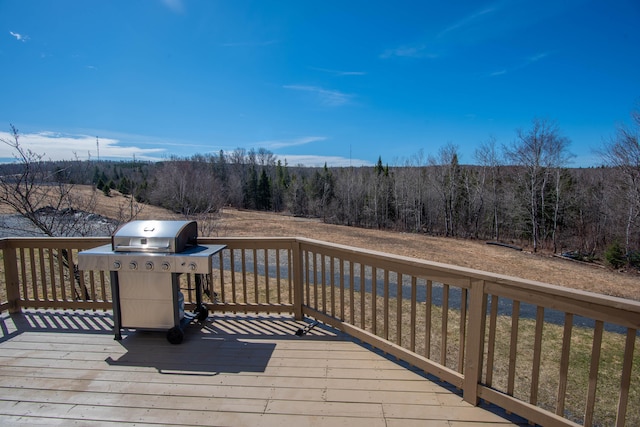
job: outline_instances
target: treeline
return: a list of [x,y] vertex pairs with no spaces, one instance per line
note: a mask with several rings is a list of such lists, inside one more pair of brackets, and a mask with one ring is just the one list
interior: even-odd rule
[[630,135],[624,128],[602,154],[603,166],[596,168],[570,168],[569,141],[561,135],[554,123],[535,120],[530,129],[518,132],[516,139],[510,146],[500,147],[491,139],[477,148],[474,166],[460,164],[457,146],[449,144],[439,150],[436,155],[424,156],[421,152],[401,164],[390,166],[380,159],[374,167],[333,167],[313,168],[288,165],[266,149],[252,150],[237,149],[230,153],[199,155],[188,158],[173,158],[157,163],[96,163],[92,180],[113,181],[115,189],[124,181],[126,187],[138,200],[164,207],[185,215],[218,212],[223,206],[289,213],[293,215],[317,217],[328,223],[463,238],[490,240],[526,246],[535,251],[543,250],[567,254],[585,260],[606,256],[614,266],[639,265],[640,233],[640,161],[632,162],[634,143],[624,139]]
[[[489,240],[571,255],[582,260],[605,258],[613,266],[640,265],[640,147],[638,143],[640,115],[634,114],[635,128],[622,128],[603,146],[601,168],[570,168],[569,142],[553,122],[534,120],[529,129],[519,131],[511,145],[500,146],[491,138],[476,149],[474,165],[461,165],[457,146],[448,144],[429,156],[419,153],[399,164],[390,166],[381,159],[372,167],[329,167],[315,168],[289,165],[266,149],[250,150],[239,148],[232,152],[169,158],[161,163],[92,161],[49,162],[43,169],[41,158],[23,156],[24,161],[0,166],[4,202],[19,206],[28,196],[23,194],[20,185],[27,180],[93,184],[107,195],[115,189],[135,200],[160,206],[189,217],[215,215],[224,206],[288,213],[299,216],[317,217],[328,223],[463,238]],[[7,142],[23,154],[16,134],[14,143]],[[30,171],[38,164],[39,176]],[[17,203],[11,194],[20,194]]]

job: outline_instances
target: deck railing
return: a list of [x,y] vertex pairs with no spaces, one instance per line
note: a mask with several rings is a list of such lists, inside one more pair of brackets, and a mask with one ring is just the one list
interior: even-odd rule
[[[199,243],[225,244],[227,248],[214,258],[215,270],[205,283],[205,302],[213,312],[242,312],[291,313],[298,318],[309,316],[342,330],[459,388],[465,400],[475,405],[483,399],[540,425],[640,425],[640,356],[635,354],[640,324],[640,303],[501,275],[301,238],[200,238]],[[99,271],[80,271],[75,267],[78,251],[110,242],[108,238],[12,238],[0,240],[4,270],[0,277],[0,310],[15,312],[24,307],[60,309],[110,309],[112,305],[109,275]],[[180,276],[187,309],[196,301],[192,276]]]

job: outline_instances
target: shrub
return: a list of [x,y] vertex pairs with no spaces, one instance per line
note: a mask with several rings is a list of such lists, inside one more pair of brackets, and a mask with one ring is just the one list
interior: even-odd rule
[[607,262],[609,264],[615,269],[620,268],[626,264],[626,258],[624,249],[619,242],[615,241],[606,248],[604,255]]
[[635,268],[640,269],[640,251],[638,250],[630,250],[627,256],[630,267],[631,266]]

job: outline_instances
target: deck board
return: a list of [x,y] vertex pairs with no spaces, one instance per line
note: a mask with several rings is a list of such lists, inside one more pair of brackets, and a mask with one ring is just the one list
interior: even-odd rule
[[365,427],[427,425],[433,426],[508,425],[521,420],[467,404],[445,384],[432,381],[420,372],[378,352],[333,329],[319,325],[302,338],[294,335],[302,324],[286,316],[232,315],[210,316],[204,325],[189,325],[183,344],[176,346],[169,344],[162,332],[125,331],[123,340],[115,341],[111,332],[112,323],[110,313],[34,311],[11,316],[3,312],[0,318],[0,425],[154,425],[226,425],[277,426],[281,425]]

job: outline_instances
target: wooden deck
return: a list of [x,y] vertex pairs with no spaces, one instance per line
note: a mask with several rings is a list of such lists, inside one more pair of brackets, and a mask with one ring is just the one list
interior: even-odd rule
[[506,425],[523,421],[506,415],[498,408],[469,405],[447,385],[430,379],[420,372],[359,343],[349,336],[321,325],[300,338],[294,334],[304,324],[286,316],[230,315],[210,316],[203,325],[189,325],[182,345],[170,345],[162,332],[126,331],[122,341],[114,341],[110,313],[82,312],[26,311],[18,315],[0,314],[0,425],[146,425],[307,426],[449,426]]

